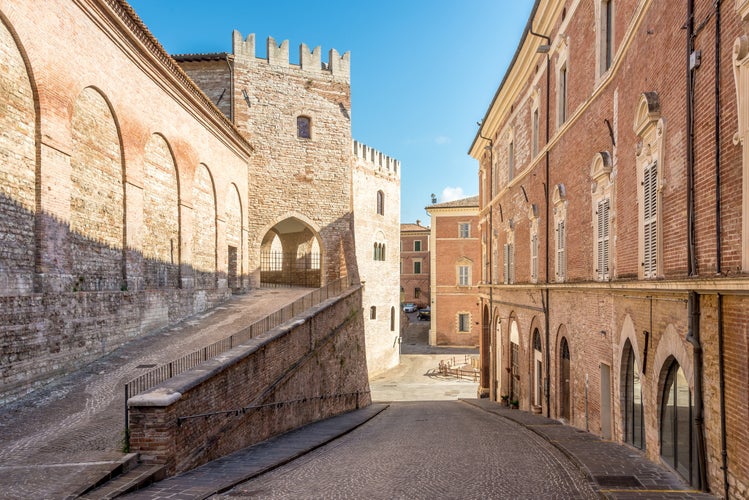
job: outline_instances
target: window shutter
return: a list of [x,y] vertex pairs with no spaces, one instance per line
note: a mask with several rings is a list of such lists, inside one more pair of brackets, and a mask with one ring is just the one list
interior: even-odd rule
[[565,221],[560,221],[557,225],[557,276],[559,280],[563,280],[566,274],[565,244]]
[[509,255],[510,253],[509,248],[509,244],[505,244],[503,247],[504,255],[503,253],[504,261],[504,284],[508,284],[510,279],[509,275],[510,269]]
[[514,273],[514,247],[513,243],[508,245],[509,249],[508,253],[509,259],[509,283],[513,284],[515,280]]
[[654,163],[645,169],[643,185],[643,205],[644,239],[643,244],[644,256],[644,278],[650,278],[655,277],[657,273],[656,261],[657,253],[657,165],[658,164]]
[[599,280],[604,280],[608,278],[609,264],[609,199],[605,199],[598,202],[597,219],[597,275]]
[[538,276],[538,234],[533,234],[531,241],[531,277],[533,281],[537,280]]

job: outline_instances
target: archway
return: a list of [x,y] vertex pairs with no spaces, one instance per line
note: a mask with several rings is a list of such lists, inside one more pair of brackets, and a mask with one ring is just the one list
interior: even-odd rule
[[559,382],[560,404],[560,417],[569,422],[571,418],[571,393],[570,380],[571,376],[570,369],[570,354],[568,342],[565,336],[561,338],[559,353]]
[[536,406],[542,406],[543,392],[543,356],[541,338],[538,328],[534,328],[533,333],[533,342],[532,359],[533,379],[532,404]]
[[490,350],[491,346],[490,341],[490,318],[488,306],[484,306],[482,318],[482,333],[480,346],[481,360],[480,385],[479,391],[481,396],[489,393],[490,379]]
[[624,431],[624,441],[640,449],[645,449],[644,428],[644,413],[642,393],[642,385],[639,365],[637,361],[633,347],[629,339],[626,339],[623,352],[621,373],[623,373],[622,386],[622,415]]
[[322,247],[319,234],[307,224],[294,217],[290,217],[274,225],[264,236],[261,246],[261,286],[286,286],[321,287],[321,266],[322,256],[320,251]]
[[695,431],[692,425],[693,421],[692,394],[684,371],[676,359],[671,358],[664,367],[665,380],[662,386],[660,432],[661,455],[662,459],[686,479],[691,485],[699,487],[698,463],[695,442]]
[[510,322],[510,344],[509,375],[509,400],[512,402],[517,402],[520,398],[520,381],[519,358],[519,333],[517,323],[513,317]]

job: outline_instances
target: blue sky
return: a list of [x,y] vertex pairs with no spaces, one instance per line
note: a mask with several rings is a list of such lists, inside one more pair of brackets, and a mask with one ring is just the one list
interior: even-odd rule
[[429,220],[424,208],[431,203],[431,193],[435,194],[440,202],[478,194],[477,162],[466,154],[477,131],[476,122],[482,119],[513,56],[534,0],[325,0],[321,2],[290,0],[226,0],[211,2],[203,0],[130,0],[131,5],[169,53],[231,52],[231,30],[238,29],[244,37],[255,32],[257,39],[257,56],[265,56],[265,39],[270,35],[278,42],[289,39],[291,62],[298,62],[298,45],[305,42],[310,48],[321,45],[324,62],[330,49],[351,53],[352,133],[354,138],[401,161],[401,222],[413,222],[418,219],[424,224]]

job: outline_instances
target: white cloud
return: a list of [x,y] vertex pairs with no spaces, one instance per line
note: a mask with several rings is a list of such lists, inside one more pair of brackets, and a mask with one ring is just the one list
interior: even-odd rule
[[459,187],[451,187],[447,186],[449,187],[444,188],[442,192],[441,198],[441,202],[445,202],[454,201],[465,197],[464,193],[463,188]]
[[452,141],[451,140],[449,137],[445,136],[437,136],[435,139],[435,143],[438,144],[442,145],[443,144],[448,144]]

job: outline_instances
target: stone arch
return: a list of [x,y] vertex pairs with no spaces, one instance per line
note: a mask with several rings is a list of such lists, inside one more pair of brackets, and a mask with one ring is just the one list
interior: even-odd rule
[[124,178],[125,173],[120,130],[111,105],[102,92],[93,87],[85,87],[74,101],[71,123],[72,135],[70,209],[70,230],[67,247],[73,290],[119,290],[124,285],[125,213]]
[[37,228],[37,207],[39,203],[39,192],[36,186],[38,164],[37,159],[39,127],[38,97],[32,71],[24,50],[12,26],[0,11],[0,59],[6,64],[0,75],[0,94],[6,97],[7,103],[0,117],[0,165],[0,234],[12,235],[14,245],[4,245],[0,252],[0,296],[29,293],[33,292],[36,255],[38,247],[35,243]]
[[224,206],[225,208],[226,234],[225,238],[226,242],[227,262],[227,286],[233,290],[238,290],[241,286],[241,278],[244,273],[243,265],[244,259],[243,244],[243,215],[242,202],[238,187],[232,182],[227,189]]
[[510,402],[521,400],[521,369],[520,364],[522,351],[520,331],[517,318],[513,311],[509,315],[508,328],[508,365],[506,368],[508,375],[508,393]]
[[572,420],[572,384],[573,378],[571,358],[571,349],[569,341],[569,336],[565,325],[560,325],[557,331],[556,348],[557,368],[556,372],[557,376],[556,385],[557,389],[557,397],[558,413],[559,417],[569,422]]
[[684,372],[689,384],[690,390],[693,390],[693,366],[691,357],[686,347],[685,342],[677,332],[673,325],[669,323],[658,342],[653,363],[657,376],[653,379],[658,383],[653,385],[653,389],[657,391],[657,395],[661,393],[665,379],[666,372],[668,368],[667,363],[668,358],[672,357],[677,361]]
[[217,238],[217,215],[216,192],[213,177],[209,169],[205,164],[201,163],[195,170],[192,189],[193,216],[192,249],[192,265],[194,273],[196,288],[216,288],[217,254],[216,250]]
[[165,137],[158,133],[153,133],[145,145],[143,167],[143,229],[142,242],[144,283],[147,288],[178,288],[180,279],[179,272],[181,241],[179,210],[180,195],[179,174],[172,149]]
[[[260,246],[261,278],[261,284],[273,286],[285,285],[292,286],[318,287],[322,285],[321,264],[323,257],[321,250],[323,246],[319,232],[304,221],[293,215],[277,222],[267,230]],[[281,244],[281,253],[279,256],[273,248],[274,242]]]

